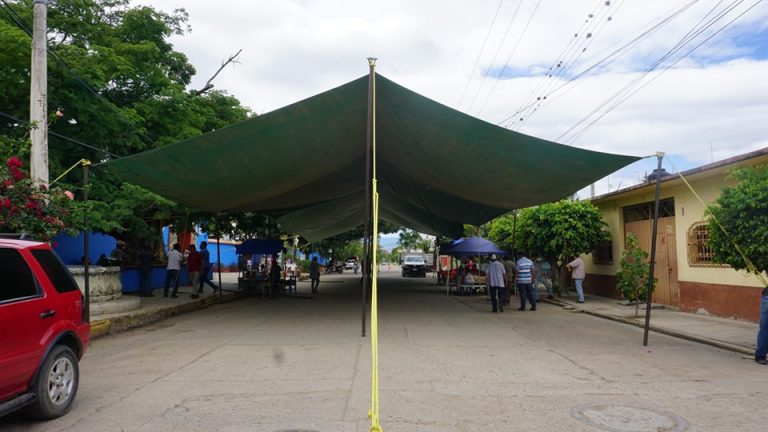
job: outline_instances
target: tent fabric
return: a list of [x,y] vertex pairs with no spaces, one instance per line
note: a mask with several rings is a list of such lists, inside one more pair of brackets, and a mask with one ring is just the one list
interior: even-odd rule
[[505,255],[507,252],[501,249],[491,241],[480,237],[473,236],[469,238],[458,241],[440,251],[441,254],[455,256],[475,256],[473,255],[484,256],[494,254]]
[[[312,242],[353,229],[363,223],[368,79],[367,75],[339,87],[266,114],[179,143],[108,162],[102,166],[116,175],[186,206],[212,211],[227,210],[259,211],[276,217],[284,230],[300,234]],[[377,74],[377,112],[376,125],[378,182],[381,218],[425,233],[460,237],[465,223],[479,225],[510,210],[561,199],[639,158],[578,149],[507,130],[441,105]]]
[[263,239],[250,239],[234,247],[238,255],[248,254],[267,255],[271,255],[279,253],[282,249],[283,246],[281,241],[277,240]]

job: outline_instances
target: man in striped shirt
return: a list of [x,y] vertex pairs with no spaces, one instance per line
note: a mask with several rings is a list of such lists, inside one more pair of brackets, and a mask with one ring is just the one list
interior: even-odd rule
[[520,306],[519,311],[524,311],[526,307],[526,299],[531,303],[530,311],[536,311],[536,302],[534,294],[534,290],[533,281],[535,277],[535,270],[533,262],[528,258],[525,251],[520,251],[519,254],[520,258],[516,261],[517,279],[517,285],[520,298]]

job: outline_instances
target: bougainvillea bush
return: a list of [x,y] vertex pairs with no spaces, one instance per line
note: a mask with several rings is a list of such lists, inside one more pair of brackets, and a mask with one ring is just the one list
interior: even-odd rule
[[8,159],[0,169],[0,232],[9,233],[29,233],[36,239],[42,241],[49,241],[60,232],[78,228],[79,222],[77,207],[72,192],[59,188],[48,188],[46,184],[35,185],[31,180],[28,172],[24,168],[24,163],[15,156]]

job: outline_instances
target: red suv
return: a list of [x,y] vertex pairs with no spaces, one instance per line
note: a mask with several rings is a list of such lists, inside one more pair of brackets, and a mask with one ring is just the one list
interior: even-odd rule
[[49,419],[61,416],[69,410],[77,393],[79,378],[78,362],[89,345],[90,326],[86,319],[84,298],[71,274],[56,253],[45,243],[13,239],[4,234],[0,238],[0,416],[23,407],[32,418]]

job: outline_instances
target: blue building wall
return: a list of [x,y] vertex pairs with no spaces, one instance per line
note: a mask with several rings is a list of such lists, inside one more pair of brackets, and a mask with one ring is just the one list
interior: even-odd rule
[[[232,266],[237,266],[238,262],[238,256],[235,249],[235,245],[227,244],[220,244],[221,252],[221,262],[223,267]],[[210,259],[212,264],[216,264],[218,262],[217,249],[216,242],[208,243],[208,250],[210,254]]]
[[[76,236],[70,236],[66,234],[60,234],[54,238],[53,248],[67,265],[80,265],[82,257],[84,256],[83,233],[81,233]],[[89,257],[91,262],[96,263],[102,253],[108,257],[116,245],[116,238],[102,233],[91,232],[89,236]]]
[[[121,272],[122,293],[138,293],[140,290],[140,272],[138,268],[123,268]],[[166,275],[166,266],[155,266],[151,278],[151,285],[153,289],[163,288]],[[180,273],[180,287],[185,286],[189,284],[189,279],[186,267],[183,267]]]

